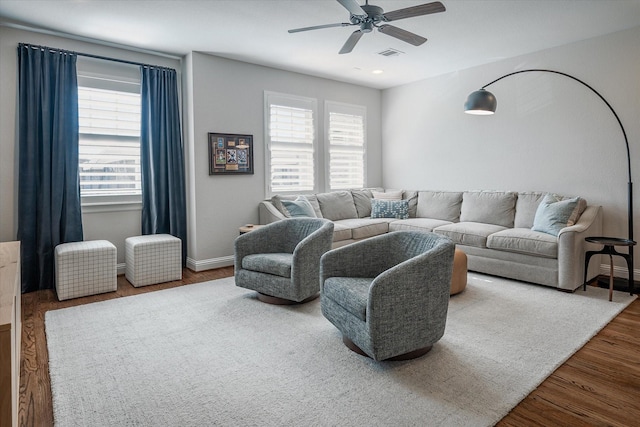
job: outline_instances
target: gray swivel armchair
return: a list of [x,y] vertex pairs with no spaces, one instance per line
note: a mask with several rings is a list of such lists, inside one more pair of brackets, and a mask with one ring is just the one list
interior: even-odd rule
[[342,332],[344,344],[352,350],[376,360],[403,360],[422,356],[443,336],[447,315],[455,245],[449,238],[432,233],[408,231],[397,231],[348,245],[328,252],[321,258],[321,307],[323,315]]
[[260,301],[275,304],[290,304],[308,301],[317,297],[320,290],[319,277],[320,259],[323,254],[331,249],[334,225],[331,221],[317,218],[292,218],[272,223],[240,236],[236,238],[234,263],[235,271],[235,282],[237,286],[257,291]]

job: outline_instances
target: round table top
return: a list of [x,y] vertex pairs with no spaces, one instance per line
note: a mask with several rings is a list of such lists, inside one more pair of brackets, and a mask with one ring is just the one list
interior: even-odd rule
[[586,237],[585,240],[591,243],[601,244],[605,246],[632,246],[636,245],[636,242],[632,240],[621,238],[593,236],[594,237]]

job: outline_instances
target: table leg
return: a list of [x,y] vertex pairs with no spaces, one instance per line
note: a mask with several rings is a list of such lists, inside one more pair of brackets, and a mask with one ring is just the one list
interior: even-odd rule
[[610,271],[609,290],[609,301],[612,301],[612,296],[614,280],[614,267],[612,254],[609,254],[610,262]]
[[603,252],[591,251],[587,251],[585,256],[584,277],[583,286],[583,290],[586,291],[587,279],[587,272],[590,260],[592,256],[592,255],[601,253]]

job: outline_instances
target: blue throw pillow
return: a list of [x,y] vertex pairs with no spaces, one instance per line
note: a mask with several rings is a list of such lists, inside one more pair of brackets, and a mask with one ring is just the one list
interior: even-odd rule
[[371,199],[371,218],[388,218],[405,219],[409,218],[409,209],[408,200],[395,200],[375,199]]
[[532,230],[542,232],[556,236],[558,236],[561,229],[567,227],[570,218],[574,210],[578,204],[579,198],[577,197],[571,199],[561,200],[553,194],[547,194],[537,208],[533,224]]
[[305,196],[298,196],[296,200],[292,201],[282,200],[282,203],[289,213],[291,217],[306,217],[315,218],[317,217],[313,208],[311,204]]

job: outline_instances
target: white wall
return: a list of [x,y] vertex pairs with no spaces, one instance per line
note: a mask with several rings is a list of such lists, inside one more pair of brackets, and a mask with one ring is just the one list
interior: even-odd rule
[[[591,204],[602,205],[604,209],[604,233],[610,236],[627,237],[627,160],[623,137],[619,125],[606,105],[586,87],[566,77],[547,73],[525,73],[506,78],[487,88],[498,98],[497,113],[492,116],[473,116],[462,113],[467,95],[506,73],[529,68],[542,68],[561,71],[581,79],[603,95],[616,111],[626,130],[631,151],[632,171],[637,182],[634,194],[634,238],[640,238],[640,211],[638,207],[638,188],[640,184],[640,52],[640,27],[629,30],[445,75],[383,91],[383,186],[397,188],[458,190],[479,189],[500,189],[522,191],[545,191],[582,196]],[[634,263],[635,275],[640,277],[640,249],[636,249]],[[625,265],[620,257],[615,257],[618,265]]]
[[[20,42],[42,45],[85,53],[138,62],[171,67],[180,72],[180,60],[91,43],[0,26],[0,241],[16,240],[17,234],[17,208],[18,198],[17,155],[17,47]],[[140,204],[133,205],[98,207],[83,207],[83,224],[85,240],[105,239],[111,241],[118,249],[118,264],[124,263],[124,241],[126,237],[141,235]]]
[[[258,203],[265,198],[264,94],[265,90],[318,99],[319,114],[319,143],[323,141],[322,119],[325,100],[362,105],[367,108],[367,149],[368,163],[367,184],[374,186],[381,185],[381,92],[378,90],[221,58],[199,53],[193,53],[185,59],[185,66],[191,70],[191,78],[185,80],[187,85],[184,92],[192,93],[191,105],[184,108],[191,116],[186,126],[191,138],[188,157],[192,159],[188,173],[193,190],[190,202],[190,238],[191,242],[190,267],[199,270],[232,264],[233,242],[238,233],[238,228],[246,223],[258,223]],[[251,134],[254,139],[254,175],[208,176],[208,132]]]

